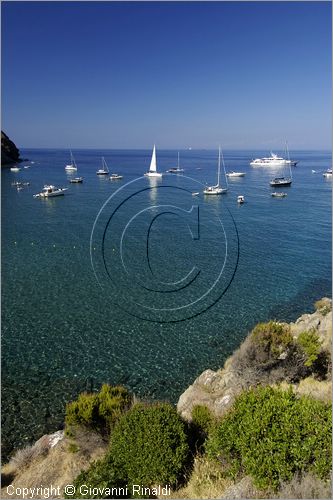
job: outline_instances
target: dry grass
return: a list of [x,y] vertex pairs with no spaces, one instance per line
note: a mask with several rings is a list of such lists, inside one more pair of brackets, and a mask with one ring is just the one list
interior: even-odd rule
[[[4,476],[12,478],[11,483],[16,487],[25,487],[27,488],[40,487],[40,485],[48,485],[59,486],[61,494],[58,498],[63,498],[62,488],[67,484],[72,484],[74,480],[82,470],[86,470],[93,461],[104,456],[108,446],[106,442],[102,439],[100,435],[90,431],[79,430],[75,437],[75,442],[78,449],[76,453],[69,451],[69,447],[73,444],[73,440],[66,437],[55,446],[49,450],[45,456],[41,455],[32,459],[29,455],[30,451],[24,451],[21,457],[19,456],[16,462],[7,464],[3,469]],[[6,491],[6,484],[3,483],[0,498],[10,498]],[[30,459],[26,460],[25,455]],[[33,498],[40,498],[36,496]]]
[[193,470],[186,486],[177,490],[172,492],[169,498],[180,499],[212,499],[221,498],[225,489],[232,485],[233,483],[231,479],[226,479],[223,475],[221,467],[218,463],[199,456],[195,459]]
[[321,499],[332,498],[332,486],[330,481],[324,481],[309,473],[300,476],[296,476],[289,482],[283,482],[276,498],[283,499]]
[[331,311],[332,311],[332,303],[330,299],[326,298],[323,298],[315,302],[314,306],[316,310],[321,312],[321,314],[325,316],[327,314]]
[[325,380],[321,381],[317,380],[312,377],[309,377],[301,381],[296,388],[296,392],[301,395],[307,395],[324,402],[330,402],[332,399],[332,380]]

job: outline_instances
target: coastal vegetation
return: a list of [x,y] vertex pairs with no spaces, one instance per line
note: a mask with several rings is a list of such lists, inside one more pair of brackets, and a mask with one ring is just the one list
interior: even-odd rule
[[216,459],[224,465],[225,473],[235,478],[242,472],[253,477],[255,487],[263,489],[270,489],[277,490],[282,481],[291,480],[295,474],[309,471],[323,479],[329,478],[331,466],[331,405],[320,402],[307,397],[296,396],[290,388],[286,391],[267,386],[249,390],[240,395],[229,412],[219,423],[209,437],[207,445],[208,456]]
[[131,495],[131,484],[141,484],[148,487],[172,485],[171,498],[330,498],[330,488],[332,415],[330,397],[330,355],[331,319],[330,302],[326,298],[312,315],[306,315],[290,325],[273,321],[258,324],[218,373],[207,369],[180,398],[177,409],[169,403],[152,403],[139,401],[124,387],[104,384],[98,392],[84,393],[66,406],[65,431],[53,449],[49,443],[52,436],[45,436],[34,445],[18,451],[4,470],[4,483],[27,480],[40,484],[59,464],[65,464],[66,471],[61,484],[74,483],[75,493],[67,498],[101,498],[138,497],[145,498],[144,494]]
[[109,434],[112,429],[123,413],[131,407],[133,398],[127,389],[121,386],[111,386],[107,384],[103,384],[99,393],[81,393],[76,401],[68,403],[66,407],[66,413],[65,417],[66,431],[68,435],[72,434],[77,426],[84,426],[100,432],[103,434]]

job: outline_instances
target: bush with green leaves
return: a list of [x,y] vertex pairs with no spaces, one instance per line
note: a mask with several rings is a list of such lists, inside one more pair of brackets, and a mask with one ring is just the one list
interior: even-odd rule
[[332,432],[331,415],[331,406],[307,397],[298,397],[290,390],[286,391],[275,389],[269,386],[249,390],[240,395],[231,409],[209,437],[206,448],[209,457],[218,459],[225,464],[227,474],[235,476],[242,471],[252,476],[257,487],[277,489],[281,481],[291,480],[295,473],[309,471],[321,478],[328,478],[331,468],[331,436]]
[[192,422],[195,427],[206,437],[215,424],[216,420],[214,416],[211,412],[207,406],[201,405],[195,405],[192,410]]
[[182,475],[189,459],[189,448],[185,425],[174,407],[166,403],[157,403],[151,405],[137,404],[125,414],[121,418],[115,427],[111,436],[110,451],[112,458],[118,469],[123,471],[129,485],[136,484],[142,484],[148,487],[155,484],[168,484],[175,485]]
[[316,362],[319,356],[321,350],[321,346],[320,342],[319,337],[313,329],[312,330],[306,331],[300,333],[297,339],[297,343],[299,346],[304,356],[304,366],[310,367]]
[[116,467],[111,457],[108,455],[104,458],[96,461],[92,463],[87,471],[82,471],[77,477],[73,483],[75,490],[75,494],[70,496],[65,494],[65,498],[96,498],[100,499],[109,498],[127,498],[126,489],[126,480],[122,475],[122,471]]
[[85,426],[101,432],[105,432],[109,433],[124,411],[128,410],[132,403],[132,397],[126,388],[119,386],[112,386],[104,383],[99,393],[83,393],[79,395],[77,400],[67,404],[65,420],[67,430],[78,425]]
[[262,359],[264,362],[270,358],[277,358],[284,352],[293,345],[293,339],[288,325],[272,321],[268,321],[270,322],[257,324],[251,333],[252,342],[259,347]]

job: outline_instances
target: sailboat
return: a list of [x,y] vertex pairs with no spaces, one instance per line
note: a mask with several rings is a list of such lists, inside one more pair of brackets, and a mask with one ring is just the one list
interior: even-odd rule
[[273,187],[282,186],[290,186],[292,182],[292,173],[291,168],[292,162],[290,161],[289,154],[289,150],[286,142],[286,146],[288,157],[288,161],[287,159],[286,163],[289,167],[289,177],[276,177],[270,181],[270,185]]
[[[204,189],[203,193],[206,195],[219,195],[227,192],[228,191],[228,187],[224,188],[220,185],[220,178],[221,158],[221,147],[219,147],[218,166],[218,171],[217,184],[213,186],[208,186]],[[226,183],[227,184],[224,161],[223,157],[222,155],[222,159]]]
[[157,172],[156,159],[156,149],[154,144],[153,151],[150,166],[149,171],[144,174],[145,176],[150,177],[162,177],[162,174]]
[[102,168],[97,171],[96,174],[99,175],[107,175],[109,174],[109,170],[106,162],[104,157],[102,157]]
[[66,171],[75,171],[77,170],[77,166],[73,155],[71,149],[70,151],[70,155],[71,159],[70,164],[66,165],[65,168]]
[[184,169],[180,168],[179,163],[179,151],[178,154],[178,158],[177,167],[174,167],[168,170],[167,172],[170,173],[180,173],[184,172]]

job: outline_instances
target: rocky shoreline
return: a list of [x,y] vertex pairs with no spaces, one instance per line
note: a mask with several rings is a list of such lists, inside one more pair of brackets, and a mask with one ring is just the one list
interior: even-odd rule
[[19,150],[11,139],[1,130],[1,166],[10,166],[11,164],[23,161],[20,157],[20,153]]
[[[197,406],[206,406],[216,418],[223,416],[233,404],[236,397],[245,389],[259,385],[291,386],[296,393],[327,401],[331,400],[330,358],[332,331],[332,299],[324,298],[316,303],[316,311],[311,314],[304,314],[293,323],[288,324],[284,323],[271,322],[274,327],[281,326],[291,334],[280,350],[264,351],[262,343],[260,356],[254,349],[253,337],[256,329],[260,324],[251,332],[234,354],[227,359],[222,369],[215,371],[209,369],[203,372],[180,397],[176,408],[184,420],[191,421],[193,408]],[[34,488],[44,484],[56,485],[62,492],[65,485],[72,483],[81,470],[86,470],[92,462],[106,453],[107,444],[100,435],[90,430],[82,429],[74,441],[62,431],[41,437],[34,445],[17,451],[3,469],[3,476],[1,498],[10,498],[6,488],[9,483],[15,488]],[[300,341],[300,336],[305,332],[311,332],[319,346],[316,356],[324,355],[320,363],[325,362],[325,376],[315,375],[314,364],[308,369],[303,357],[301,361],[297,357],[297,351],[292,347]],[[247,478],[243,478],[241,483],[235,483],[230,490],[219,492],[219,498],[245,498],[249,487]],[[55,494],[52,498],[62,498],[61,494]],[[34,498],[43,498],[38,495]]]
[[[191,420],[192,411],[195,405],[203,405],[208,407],[214,415],[221,418],[232,405],[237,395],[243,390],[259,384],[275,384],[285,382],[291,383],[295,391],[303,394],[307,393],[313,397],[320,397],[321,392],[319,388],[320,384],[325,387],[324,394],[331,393],[331,382],[315,380],[311,377],[295,377],[294,368],[292,364],[288,367],[284,352],[280,353],[275,363],[261,370],[254,358],[252,363],[241,363],[248,352],[248,347],[250,336],[248,336],[237,351],[226,360],[223,368],[215,371],[209,369],[203,372],[180,397],[177,406],[178,411],[184,419]],[[311,330],[317,334],[323,350],[330,353],[332,333],[332,301],[328,298],[324,298],[320,301],[321,305],[313,314],[304,314],[293,323],[289,324],[291,335],[296,340],[302,332]],[[306,385],[303,380],[308,381]]]

